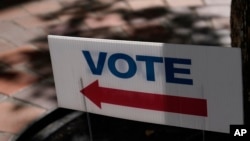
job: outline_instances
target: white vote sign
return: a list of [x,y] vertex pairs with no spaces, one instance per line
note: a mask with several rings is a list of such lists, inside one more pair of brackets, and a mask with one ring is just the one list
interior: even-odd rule
[[196,129],[228,133],[230,124],[243,124],[243,110],[241,60],[241,56],[240,49],[203,46],[169,44],[127,41],[121,41],[98,39],[79,38],[58,36],[49,36],[49,45],[51,56],[57,94],[58,104],[62,107],[115,117],[139,121],[182,127]]

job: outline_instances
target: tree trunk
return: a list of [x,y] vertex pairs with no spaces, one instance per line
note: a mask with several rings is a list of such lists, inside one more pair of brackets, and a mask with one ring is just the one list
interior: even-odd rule
[[249,124],[249,108],[250,110],[249,106],[250,98],[249,100],[250,94],[250,45],[250,34],[249,36],[250,30],[250,4],[249,0],[232,0],[231,7],[231,31],[232,47],[237,47],[241,48],[242,56],[242,61],[243,81],[243,88],[244,108],[244,120],[245,124]]

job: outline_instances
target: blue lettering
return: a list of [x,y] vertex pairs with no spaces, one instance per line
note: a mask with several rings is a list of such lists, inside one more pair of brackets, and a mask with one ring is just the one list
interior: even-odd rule
[[[167,58],[152,56],[136,55],[136,61],[143,61],[145,62],[146,76],[146,80],[149,81],[155,81],[155,74],[154,63],[163,63],[164,60],[165,70],[165,74],[166,82],[169,83],[175,83],[180,84],[193,85],[193,81],[192,79],[175,77],[175,73],[181,74],[185,74],[189,75],[190,73],[190,69],[184,68],[178,68],[174,67],[174,63],[175,64],[191,65],[191,59],[171,58],[165,57]],[[113,75],[119,78],[125,79],[133,77],[136,73],[137,72],[137,68],[136,63],[134,59],[128,55],[120,53],[115,53],[117,54],[113,54],[108,58],[107,62],[108,68]],[[93,75],[102,75],[103,70],[107,55],[107,52],[100,52],[96,63],[94,61],[89,51],[87,51],[83,50],[82,52],[85,59]],[[116,65],[116,61],[120,59],[124,61],[128,64],[128,69],[126,72],[122,72],[117,69]]]
[[166,82],[173,83],[185,84],[189,85],[193,85],[193,80],[191,79],[180,78],[176,78],[174,75],[175,73],[186,74],[190,74],[190,69],[179,68],[175,68],[174,65],[175,64],[180,64],[191,65],[191,60],[189,59],[172,58],[165,58],[165,68],[166,78]]
[[87,62],[92,73],[96,75],[101,75],[103,70],[104,65],[107,54],[108,53],[102,52],[99,53],[99,56],[96,67],[94,63],[94,62],[89,52],[90,51],[82,51],[83,54]]
[[143,56],[137,55],[136,58],[137,61],[145,61],[146,69],[146,77],[148,81],[155,81],[155,77],[154,66],[154,62],[163,63],[163,58],[161,57],[147,56]]
[[[108,61],[108,65],[109,69],[113,75],[114,75],[120,78],[130,78],[134,76],[137,70],[136,64],[133,59],[129,56],[125,54],[119,53],[111,55]],[[122,59],[126,61],[128,64],[128,71],[126,72],[119,72],[116,67],[115,64],[115,63],[118,59]]]

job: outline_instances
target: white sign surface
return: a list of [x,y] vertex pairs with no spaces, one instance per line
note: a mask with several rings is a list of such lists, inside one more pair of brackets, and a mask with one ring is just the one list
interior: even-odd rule
[[228,133],[230,124],[243,124],[242,80],[241,67],[241,56],[240,49],[202,46],[166,44],[143,42],[122,41],[54,36],[49,36],[49,43],[58,101],[59,106],[67,108],[109,116],[133,120],[174,126],[212,131]]

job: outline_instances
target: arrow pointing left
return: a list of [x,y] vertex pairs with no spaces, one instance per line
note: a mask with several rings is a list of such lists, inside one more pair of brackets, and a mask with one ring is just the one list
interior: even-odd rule
[[132,91],[109,88],[99,86],[98,81],[99,80],[97,80],[92,83],[80,91],[84,95],[96,105],[101,109],[101,103],[105,103],[124,106],[145,109],[159,111],[178,113],[185,114],[201,116],[207,116],[207,103],[205,99],[192,98],[168,95],[155,94],[149,93]]

